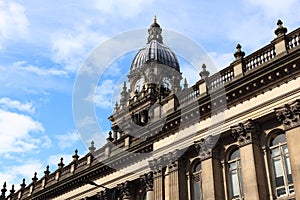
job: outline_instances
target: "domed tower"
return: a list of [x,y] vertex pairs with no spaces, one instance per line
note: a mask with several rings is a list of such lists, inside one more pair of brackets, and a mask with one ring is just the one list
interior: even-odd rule
[[176,92],[180,89],[180,82],[182,78],[181,76],[179,64],[175,54],[172,50],[163,43],[163,39],[161,34],[162,30],[160,26],[157,22],[154,16],[154,22],[148,30],[148,40],[146,46],[139,51],[134,58],[131,65],[130,72],[128,76],[130,82],[131,96],[134,93],[139,93],[143,87],[146,87],[150,84],[155,84],[156,89],[158,89],[162,86],[167,90],[171,91]]
[[114,114],[109,118],[112,122],[112,128],[114,132],[113,140],[125,137],[126,132],[136,132],[139,127],[143,127],[150,124],[148,123],[162,118],[162,106],[168,104],[167,108],[172,107],[168,105],[173,101],[173,107],[176,107],[176,98],[175,93],[181,90],[180,83],[182,77],[178,61],[174,52],[163,43],[162,30],[155,17],[154,16],[154,21],[148,30],[148,37],[146,46],[138,51],[132,62],[128,78],[130,84],[128,90],[125,82],[121,93],[120,104],[116,104]]

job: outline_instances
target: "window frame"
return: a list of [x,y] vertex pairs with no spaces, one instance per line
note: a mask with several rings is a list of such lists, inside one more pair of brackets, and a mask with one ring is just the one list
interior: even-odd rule
[[[190,182],[191,198],[192,200],[196,200],[195,197],[195,188],[194,190],[195,184],[197,182],[199,182],[199,186],[200,200],[203,200],[203,196],[202,183],[202,169],[201,162],[198,158],[193,164],[191,168],[191,177]],[[200,165],[200,169],[199,171],[195,171],[198,165]],[[197,176],[198,176],[197,179],[198,181],[195,181],[196,177]],[[199,200],[198,198],[197,200]]]
[[[292,196],[295,194],[294,187],[293,179],[292,178],[292,183],[289,183],[288,178],[288,171],[287,166],[291,171],[290,158],[286,138],[284,142],[280,142],[277,144],[273,145],[272,142],[275,138],[282,134],[286,137],[286,133],[282,130],[277,130],[270,133],[270,137],[268,142],[269,156],[268,154],[269,169],[271,173],[271,178],[270,176],[272,189],[275,198],[279,199],[285,197]],[[276,173],[274,163],[275,158],[279,158],[280,162],[280,166],[283,174],[283,186],[276,186]],[[285,189],[286,194],[282,195],[278,196],[278,195],[277,191],[280,189]],[[279,154],[277,155],[272,155],[272,151],[276,149],[278,149]],[[284,152],[284,148],[286,148],[288,152]],[[288,159],[288,163],[287,164],[286,159]],[[291,174],[292,176],[292,171]],[[293,192],[290,191],[292,190]]]
[[[226,169],[227,167],[226,173],[228,193],[228,199],[233,200],[243,200],[244,198],[243,182],[242,175],[242,170],[240,154],[240,150],[238,146],[234,146],[228,151],[227,155],[226,164]],[[234,197],[232,184],[233,185],[231,174],[232,171],[236,171],[237,176],[238,180],[238,197]],[[238,151],[240,157],[232,159],[230,158],[231,156],[235,151]],[[234,169],[230,169],[230,165],[235,163],[236,167]]]

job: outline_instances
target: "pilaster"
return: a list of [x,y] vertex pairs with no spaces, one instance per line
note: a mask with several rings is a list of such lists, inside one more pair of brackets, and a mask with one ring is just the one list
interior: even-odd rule
[[240,153],[242,173],[242,179],[244,195],[244,200],[260,200],[267,199],[267,193],[266,182],[264,174],[264,166],[260,148],[259,143],[260,135],[260,131],[259,127],[257,123],[250,119],[244,123],[240,123],[237,125],[231,127],[233,137],[236,139],[240,147]]
[[222,183],[223,182],[222,169],[220,161],[220,157],[222,150],[223,149],[219,146],[215,147],[216,141],[219,138],[211,136],[209,136],[201,139],[195,143],[196,147],[199,151],[199,157],[201,161],[201,167],[202,187],[203,199],[207,200],[224,199],[224,191]]
[[300,128],[300,99],[297,99],[297,100],[289,104],[284,105],[283,107],[277,108],[275,110],[276,115],[278,120],[283,124],[286,135],[289,154],[291,166],[293,181],[295,191],[296,199],[300,199],[300,162],[299,158],[300,152],[300,144],[299,140]]

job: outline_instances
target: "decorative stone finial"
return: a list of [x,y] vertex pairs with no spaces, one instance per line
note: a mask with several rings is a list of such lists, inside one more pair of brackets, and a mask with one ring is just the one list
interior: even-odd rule
[[287,28],[282,26],[283,24],[283,22],[279,19],[277,22],[277,26],[278,26],[276,30],[274,31],[277,36],[278,37],[286,34],[287,32]]
[[10,195],[13,195],[15,192],[14,185],[13,183],[12,188],[10,191]]
[[24,190],[26,186],[25,179],[24,177],[21,184],[20,183],[21,189],[22,190]]
[[105,139],[109,142],[112,142],[114,140],[112,136],[112,132],[110,130],[108,134],[109,135],[107,139]]
[[3,187],[1,190],[1,196],[2,198],[0,199],[5,198],[5,194],[7,190],[6,187],[6,182],[4,182]]
[[237,44],[236,48],[236,52],[234,53],[234,57],[237,59],[243,58],[245,56],[245,52],[243,51],[241,51],[242,46],[239,44]]
[[184,89],[187,89],[188,87],[187,79],[185,77],[184,82]]
[[154,16],[154,23],[157,23],[156,13]]
[[91,141],[91,146],[89,148],[90,153],[93,153],[96,149],[94,146],[94,141]]
[[128,94],[127,89],[126,82],[125,80],[123,85],[121,94],[120,99],[120,106],[122,106],[126,105],[126,101],[128,100]]
[[62,156],[60,159],[60,162],[58,164],[58,168],[61,169],[64,167],[63,158]]
[[206,70],[206,66],[204,63],[202,66],[202,70],[199,74],[201,77],[201,79],[206,79],[209,75],[210,74],[209,71]]
[[49,165],[46,166],[46,171],[44,171],[45,176],[48,176],[50,173],[49,169]]
[[34,176],[32,179],[33,183],[34,183],[38,180],[37,175],[37,171],[36,173],[35,171]]
[[79,156],[78,155],[78,151],[77,148],[74,152],[76,153],[72,156],[73,160],[74,161],[78,161]]

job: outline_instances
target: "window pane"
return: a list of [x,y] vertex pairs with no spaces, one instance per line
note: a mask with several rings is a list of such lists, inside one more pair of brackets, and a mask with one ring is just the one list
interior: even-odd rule
[[274,170],[275,178],[276,187],[283,186],[284,184],[284,179],[283,175],[284,177],[283,169],[280,157],[275,157],[277,158],[273,158],[273,166]]
[[232,170],[236,169],[237,167],[237,163],[235,162],[229,164],[229,169]]
[[272,152],[271,150],[272,157],[280,155],[279,147],[275,147],[277,148],[272,149]]
[[194,182],[193,185],[194,199],[192,200],[202,200],[201,189],[201,185],[199,180],[198,182]]
[[242,178],[242,173],[241,169],[238,169],[239,173],[239,177],[240,187],[241,196],[244,196],[243,186],[242,183],[243,183]]
[[240,158],[240,154],[239,149],[237,149],[233,151],[229,157],[229,160],[234,160],[238,158]]
[[201,169],[201,164],[199,162],[195,167],[193,172],[199,172]]
[[286,191],[285,188],[279,188],[281,189],[277,189],[277,197],[280,197],[286,195]]
[[285,162],[286,166],[287,174],[292,174],[290,164],[289,155],[286,155],[285,158]]
[[282,134],[280,134],[276,136],[276,137],[271,140],[271,146],[273,146],[277,145],[281,143],[285,143],[286,141],[286,137],[284,133]]
[[294,193],[294,186],[289,186],[289,191],[290,195],[292,193]]
[[288,153],[288,149],[287,145],[283,145],[282,147],[283,151],[285,154]]
[[231,196],[234,197],[239,197],[239,184],[237,170],[232,171],[230,172],[231,188]]

